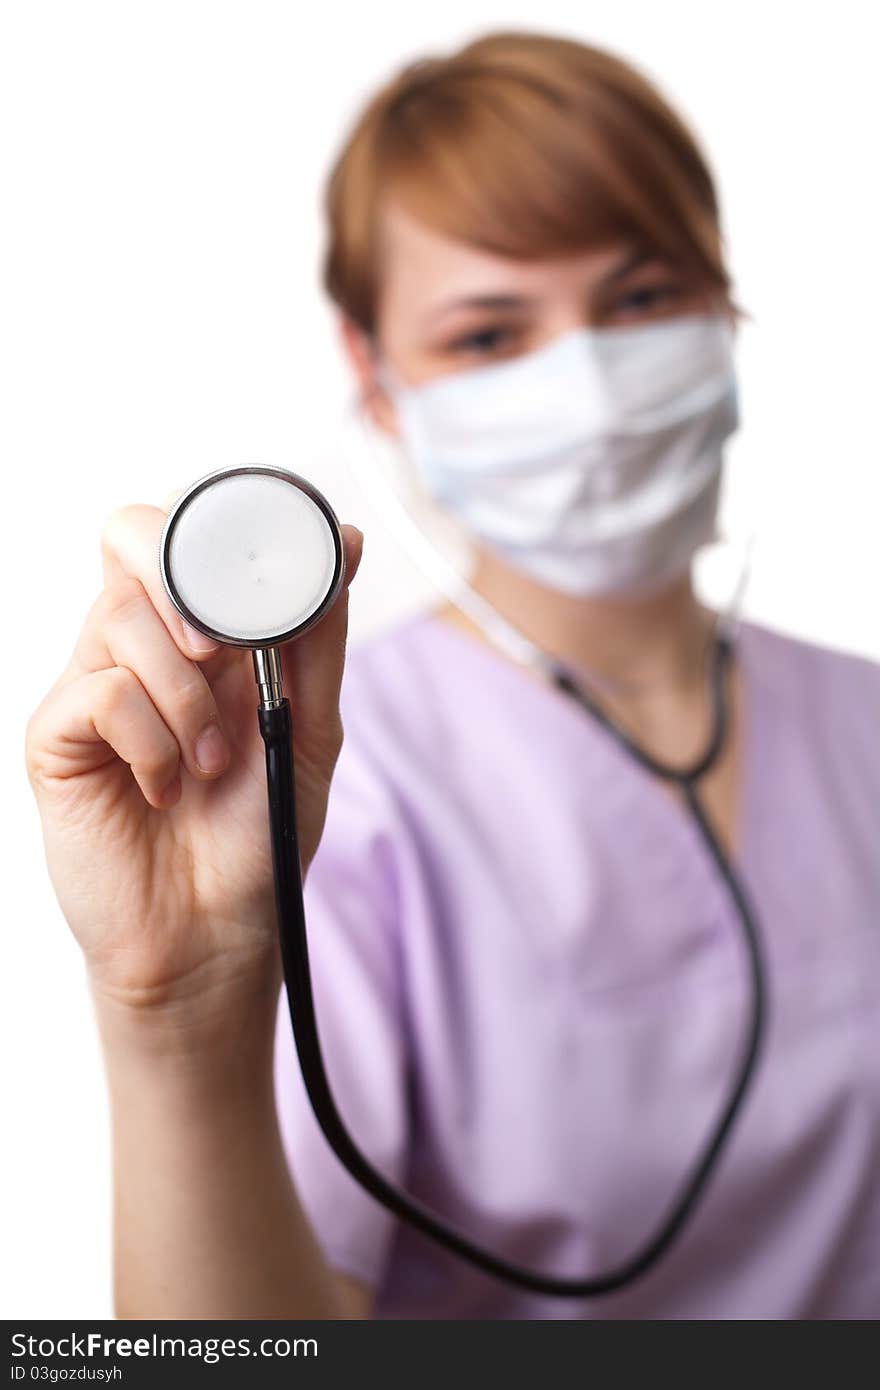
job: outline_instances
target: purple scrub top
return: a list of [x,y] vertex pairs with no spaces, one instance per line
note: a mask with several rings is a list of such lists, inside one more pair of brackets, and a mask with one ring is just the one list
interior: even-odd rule
[[[557,1275],[580,1277],[615,1267],[653,1232],[707,1135],[729,1086],[745,1022],[747,981],[738,920],[682,803],[641,768],[569,697],[525,673],[487,645],[427,611],[351,648],[343,686],[345,740],[331,791],[325,833],[306,882],[306,906],[318,1021],[330,1079],[346,1123],[375,1166],[478,1241],[511,1259]],[[743,623],[736,642],[744,677],[742,813],[737,860],[764,929],[771,1011],[760,1069],[712,1183],[674,1250],[632,1287],[591,1301],[547,1298],[508,1286],[454,1257],[387,1213],[349,1178],[319,1132],[303,1090],[282,997],[276,1048],[276,1085],[285,1150],[304,1207],[332,1266],[374,1287],[377,1318],[860,1319],[880,1315],[880,665]]]

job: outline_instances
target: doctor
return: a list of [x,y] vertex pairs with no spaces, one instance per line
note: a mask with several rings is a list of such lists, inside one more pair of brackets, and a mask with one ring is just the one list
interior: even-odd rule
[[[880,1304],[880,669],[742,622],[728,681],[732,731],[701,787],[703,802],[759,913],[770,972],[771,1020],[760,1071],[714,1181],[673,1251],[637,1284],[596,1301],[542,1299],[491,1279],[398,1225],[339,1168],[312,1119],[281,1014],[262,765],[249,653],[206,646],[183,627],[162,591],[154,559],[164,513],[135,506],[113,516],[103,536],[106,587],[88,616],[68,666],[30,719],[26,749],[54,886],[88,962],[113,1108],[117,1312],[121,1317],[871,1318]],[[700,1148],[729,1082],[745,1011],[745,975],[731,908],[683,805],[566,695],[509,660],[449,604],[408,619],[351,652],[342,686],[347,596],[283,655],[295,715],[307,915],[322,1043],[343,1116],[376,1165],[474,1238],[521,1263],[573,1278],[616,1265],[652,1232]],[[326,279],[366,411],[402,448],[423,488],[471,540],[473,588],[535,646],[582,675],[610,715],[658,759],[682,765],[699,756],[710,729],[705,673],[717,622],[692,591],[691,558],[713,532],[725,443],[738,424],[733,303],[712,179],[692,135],[644,77],[603,51],[542,35],[498,34],[407,68],[375,96],[354,127],[329,181]],[[362,536],[345,528],[352,575]]]

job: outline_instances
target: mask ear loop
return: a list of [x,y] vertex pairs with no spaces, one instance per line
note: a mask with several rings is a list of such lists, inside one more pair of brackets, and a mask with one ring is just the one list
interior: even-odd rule
[[[349,471],[362,492],[374,506],[387,528],[422,574],[454,605],[469,616],[493,642],[519,664],[536,668],[543,667],[544,655],[539,647],[523,635],[471,586],[460,571],[426,535],[391,482],[380,459],[359,398],[354,398],[347,407],[342,434],[343,455]],[[363,443],[370,457],[368,471]]]
[[743,557],[731,596],[727,604],[719,611],[716,621],[716,633],[718,638],[731,644],[735,642],[741,621],[744,598],[751,578],[757,533],[756,528],[752,527],[747,533],[743,548]]
[[[472,620],[498,649],[517,663],[555,682],[562,664],[528,638],[475,589],[419,525],[388,476],[364,412],[364,397],[354,396],[346,408],[341,436],[341,450],[350,475],[377,511],[388,530],[420,572],[447,600]],[[750,576],[754,531],[747,538],[743,562],[730,601],[716,614],[707,644],[707,653],[719,640],[734,643],[739,624],[741,606]],[[651,687],[648,683],[616,681],[580,664],[576,667],[578,679],[609,695],[646,693]],[[389,379],[388,369],[382,368],[381,379]]]

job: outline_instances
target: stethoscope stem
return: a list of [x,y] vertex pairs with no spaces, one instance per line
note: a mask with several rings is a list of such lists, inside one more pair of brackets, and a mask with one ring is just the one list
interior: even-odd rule
[[256,680],[260,697],[260,709],[273,709],[280,706],[284,698],[280,648],[276,646],[254,648],[252,653]]
[[[629,738],[590,697],[561,673],[557,683],[575,697],[646,769],[679,784],[704,843],[731,898],[746,942],[751,991],[748,1029],[733,1084],[709,1138],[653,1236],[636,1253],[612,1270],[579,1279],[561,1278],[519,1266],[478,1245],[447,1224],[437,1214],[390,1183],[361,1152],[340,1116],[329,1083],[319,1041],[309,962],[296,819],[291,710],[283,695],[261,704],[257,714],[265,747],[276,905],[284,979],[293,1036],[306,1091],[319,1126],[338,1159],[357,1182],[384,1207],[440,1245],[493,1276],[535,1293],[559,1297],[590,1298],[618,1290],[647,1273],[672,1246],[703,1194],[730,1134],[754,1074],[765,1024],[766,994],[760,937],[756,917],[744,887],[725,854],[698,795],[696,783],[714,761],[723,745],[727,723],[724,677],[730,652],[727,638],[717,643],[712,675],[715,720],[707,751],[690,769],[672,769],[656,761]],[[272,687],[272,679],[261,681],[260,671],[271,672],[273,666],[257,667],[258,683]]]

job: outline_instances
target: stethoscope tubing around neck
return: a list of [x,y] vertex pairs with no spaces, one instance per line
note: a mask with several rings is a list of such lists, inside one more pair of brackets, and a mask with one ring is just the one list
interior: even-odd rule
[[698,795],[697,782],[715,763],[724,746],[728,724],[725,678],[733,646],[724,634],[715,642],[712,666],[713,724],[706,752],[688,769],[667,767],[643,750],[607,716],[591,695],[575,686],[568,675],[558,671],[557,685],[581,704],[649,772],[679,784],[704,844],[731,899],[742,930],[749,967],[751,1006],[740,1062],[714,1128],[654,1234],[630,1257],[606,1272],[573,1280],[523,1267],[475,1243],[426,1206],[393,1185],[369,1161],[350,1134],[336,1104],[322,1055],[312,988],[297,836],[291,709],[286,697],[274,707],[258,709],[260,729],[265,745],[275,893],[286,994],[295,1045],[308,1098],[324,1136],[346,1170],[379,1204],[432,1240],[492,1276],[537,1294],[566,1298],[591,1298],[619,1290],[646,1274],[671,1247],[695,1209],[722,1155],[754,1075],[765,1025],[766,991],[760,932],[748,894],[723,849]]

